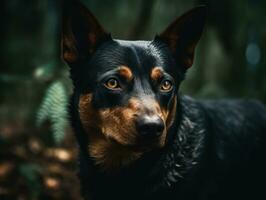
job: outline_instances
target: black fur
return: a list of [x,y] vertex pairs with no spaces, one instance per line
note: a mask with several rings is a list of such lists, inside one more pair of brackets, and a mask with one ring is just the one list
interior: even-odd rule
[[[92,200],[104,200],[109,199],[122,200],[160,200],[164,199],[191,200],[224,200],[266,199],[265,189],[266,173],[266,107],[258,102],[250,100],[231,100],[209,101],[195,100],[179,94],[178,90],[181,82],[184,78],[187,67],[180,59],[180,52],[173,54],[165,38],[158,36],[154,41],[126,41],[114,40],[109,37],[104,37],[104,41],[99,42],[95,51],[86,57],[72,63],[65,58],[71,68],[71,74],[74,85],[74,92],[71,102],[71,121],[80,148],[79,161],[80,170],[79,174],[84,198]],[[174,95],[178,95],[175,121],[167,133],[167,142],[164,148],[154,150],[144,154],[140,159],[112,174],[102,172],[88,153],[88,139],[79,117],[78,106],[79,98],[82,93],[93,93],[93,106],[98,109],[125,105],[131,96],[141,97],[147,95],[157,100],[162,108],[169,106],[173,100]],[[136,77],[135,82],[128,86],[126,90],[119,93],[115,93],[108,91],[99,83],[112,73],[112,69],[120,65],[128,65]],[[150,70],[155,66],[161,66],[169,79],[174,79],[174,89],[166,94],[162,94],[157,91],[155,85],[148,79]],[[185,48],[186,43],[197,42],[198,38],[192,41],[186,38],[182,43],[182,52]],[[193,60],[193,53],[181,55]],[[189,26],[185,25],[186,33],[189,32]]]
[[[180,97],[178,109],[178,116],[174,126],[171,128],[172,136],[167,145],[162,151],[152,152],[144,157],[133,165],[113,176],[102,173],[94,165],[85,151],[80,150],[80,177],[83,188],[83,194],[97,200],[112,198],[113,199],[155,199],[178,199],[185,200],[189,199],[193,200],[202,199],[242,199],[264,199],[266,196],[265,192],[266,164],[265,151],[266,131],[266,107],[255,101],[242,100],[202,101],[196,101],[188,97]],[[75,128],[75,132],[78,139],[83,136],[83,130]]]

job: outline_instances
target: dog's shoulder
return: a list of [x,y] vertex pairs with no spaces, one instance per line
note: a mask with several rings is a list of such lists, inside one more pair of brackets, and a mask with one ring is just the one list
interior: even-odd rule
[[[215,118],[220,119],[220,118],[224,120],[228,119],[228,117],[233,118],[237,120],[242,120],[252,118],[255,120],[260,120],[264,120],[266,115],[265,110],[266,112],[266,107],[262,103],[257,100],[251,99],[222,99],[220,100],[197,100],[197,102]],[[225,119],[224,116],[228,116]],[[254,117],[252,116],[256,116],[256,119]]]
[[199,100],[198,103],[202,109],[203,109],[207,119],[207,123],[209,124],[209,134],[211,138],[213,145],[215,153],[216,152],[218,160],[234,161],[234,163],[240,163],[239,160],[248,161],[253,155],[258,153],[258,151],[265,151],[264,147],[266,143],[266,108],[263,104],[256,100],[242,99],[234,99],[228,100]]
[[223,133],[224,136],[228,136],[232,138],[240,136],[241,137],[248,137],[251,135],[257,135],[262,133],[266,128],[265,124],[266,116],[266,106],[260,102],[256,100],[248,99],[225,99],[223,100],[199,100],[198,102],[202,109],[204,109],[205,113],[208,117],[214,132],[219,133],[217,134]]
[[[240,163],[240,159],[245,161],[252,157],[255,153],[265,151],[266,139],[266,106],[256,100],[241,99],[207,100],[195,100],[189,97],[183,96],[185,97],[181,97],[182,116],[181,123],[181,129],[183,124],[183,128],[182,132],[186,135],[193,131],[193,137],[201,138],[203,133],[207,139],[218,161],[231,161],[236,163]],[[194,126],[184,126],[184,124],[189,124]]]
[[[220,199],[238,199],[239,196],[242,199],[251,199],[249,197],[253,196],[260,197],[259,192],[265,191],[259,186],[265,179],[266,175],[265,171],[266,163],[265,155],[266,151],[266,106],[255,100],[236,99],[232,100],[195,100],[186,96],[181,98],[182,116],[180,129],[183,125],[183,129],[177,133],[178,136],[183,133],[190,145],[190,150],[186,152],[186,158],[184,163],[199,163],[199,169],[205,169],[198,171],[202,178],[203,182],[195,188],[190,188],[190,190],[200,190],[201,195],[205,196],[212,195],[215,197],[224,197]],[[179,143],[179,149],[187,146],[186,143]],[[198,155],[192,160],[186,159],[192,155]],[[220,188],[223,188],[225,192],[219,192]],[[192,165],[187,165],[190,169]],[[187,124],[191,126],[184,126]]]

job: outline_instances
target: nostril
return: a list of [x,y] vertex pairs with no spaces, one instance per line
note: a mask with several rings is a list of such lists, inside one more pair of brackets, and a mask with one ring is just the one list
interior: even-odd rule
[[156,131],[161,132],[164,130],[164,124],[162,120],[160,120],[160,122],[155,125]]
[[161,135],[164,129],[164,124],[161,118],[157,116],[151,116],[153,117],[147,116],[145,116],[138,119],[136,124],[137,128],[137,130],[142,137],[149,138],[157,137]]
[[160,136],[162,132],[164,127],[162,127],[164,126],[158,123],[148,123],[150,124],[145,124],[142,128],[142,132],[145,136],[145,134],[149,134],[151,137],[154,133],[154,136]]

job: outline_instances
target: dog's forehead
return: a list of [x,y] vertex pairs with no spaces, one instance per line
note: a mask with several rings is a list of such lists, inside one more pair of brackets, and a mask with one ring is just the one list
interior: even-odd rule
[[160,67],[167,70],[168,62],[165,58],[161,49],[154,45],[152,41],[137,41],[117,40],[113,40],[101,46],[101,48],[95,53],[93,61],[94,65],[97,64],[98,71],[107,71],[112,70],[121,66],[125,66],[129,68],[135,75],[141,74],[145,74],[150,73],[152,68],[156,67]]

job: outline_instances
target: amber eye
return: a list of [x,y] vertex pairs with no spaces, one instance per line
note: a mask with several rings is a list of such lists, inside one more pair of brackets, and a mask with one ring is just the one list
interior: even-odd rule
[[172,82],[169,80],[165,80],[161,83],[160,90],[163,92],[167,92],[172,90],[173,86]]
[[120,84],[119,86],[118,80],[114,78],[111,78],[107,80],[104,84],[104,85],[106,88],[114,90],[121,89]]

